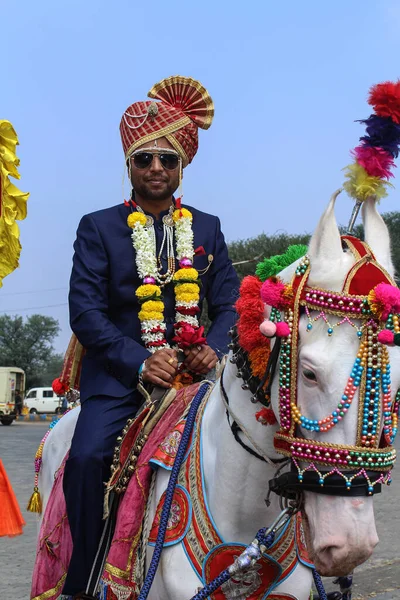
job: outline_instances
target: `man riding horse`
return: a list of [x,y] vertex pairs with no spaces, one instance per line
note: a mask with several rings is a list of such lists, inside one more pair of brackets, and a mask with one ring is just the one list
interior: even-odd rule
[[[77,232],[69,298],[71,328],[86,351],[83,361],[80,384],[82,406],[65,469],[64,490],[73,542],[73,551],[63,593],[82,599],[102,533],[104,482],[108,480],[116,440],[127,420],[135,415],[141,403],[137,382],[168,388],[172,387],[182,361],[185,369],[200,376],[209,372],[227,350],[228,341],[227,332],[237,319],[233,306],[238,294],[238,279],[230,261],[218,218],[182,204],[173,195],[181,184],[183,169],[194,159],[198,146],[198,128],[210,128],[214,112],[213,102],[201,84],[193,79],[176,76],[160,81],[148,94],[152,100],[134,103],[123,114],[120,126],[124,154],[132,188],[130,201],[83,216]],[[211,326],[205,338],[199,319],[204,298],[207,302]],[[179,356],[175,348],[176,344],[185,351]]]

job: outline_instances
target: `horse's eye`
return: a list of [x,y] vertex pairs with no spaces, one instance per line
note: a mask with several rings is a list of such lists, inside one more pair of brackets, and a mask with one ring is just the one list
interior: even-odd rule
[[316,374],[311,370],[309,369],[304,369],[303,371],[303,375],[307,380],[316,382],[317,380]]

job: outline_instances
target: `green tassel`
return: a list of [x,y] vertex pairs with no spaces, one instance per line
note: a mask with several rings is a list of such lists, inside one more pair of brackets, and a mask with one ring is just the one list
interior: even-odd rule
[[27,510],[30,512],[41,514],[42,510],[42,502],[41,498],[40,493],[37,487],[34,487],[34,490],[30,499],[27,506]]
[[306,254],[308,248],[304,245],[291,245],[283,255],[276,255],[265,259],[261,262],[257,264],[256,270],[256,274],[262,282],[271,277],[275,276],[287,267]]

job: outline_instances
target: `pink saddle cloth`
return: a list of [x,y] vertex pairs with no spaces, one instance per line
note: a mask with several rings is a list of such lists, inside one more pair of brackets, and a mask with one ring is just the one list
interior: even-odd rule
[[[130,480],[120,505],[113,539],[102,577],[102,599],[113,600],[123,596],[124,600],[135,600],[138,595],[135,573],[137,558],[137,551],[140,543],[141,531],[153,470],[149,462],[167,435],[181,418],[199,388],[199,383],[178,391],[174,400],[151,433],[140,455],[135,473]],[[61,595],[72,552],[72,540],[67,516],[62,484],[65,463],[67,459],[67,455],[57,473],[44,516],[39,534],[35,564],[32,581],[31,600],[56,600]]]

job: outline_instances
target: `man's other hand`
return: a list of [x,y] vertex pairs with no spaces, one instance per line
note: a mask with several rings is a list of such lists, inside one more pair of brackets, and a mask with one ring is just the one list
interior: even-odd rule
[[170,388],[178,370],[178,364],[177,351],[170,349],[161,349],[145,360],[145,368],[143,369],[142,376],[144,382],[165,388]]
[[207,345],[202,345],[198,346],[195,346],[185,351],[185,359],[184,363],[187,369],[196,373],[206,374],[214,367],[215,367],[218,361],[218,357],[212,348]]

